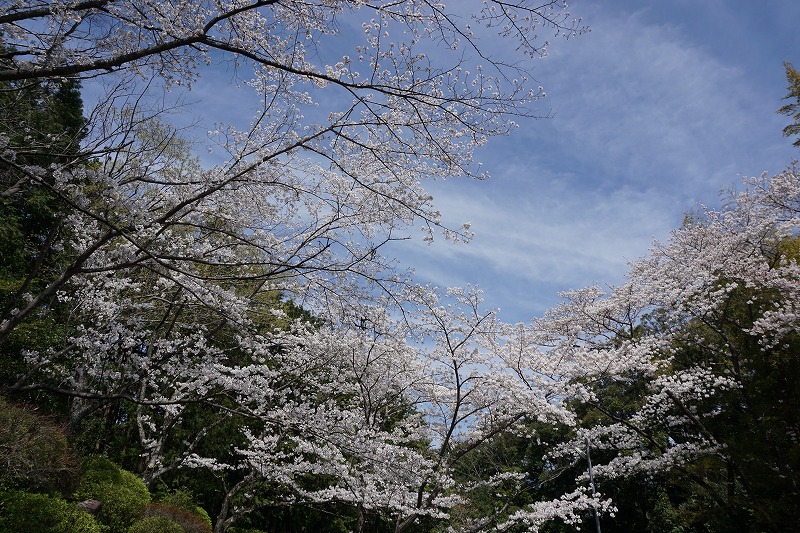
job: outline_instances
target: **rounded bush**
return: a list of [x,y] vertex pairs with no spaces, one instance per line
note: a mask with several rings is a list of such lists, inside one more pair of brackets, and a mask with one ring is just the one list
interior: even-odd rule
[[46,533],[101,533],[102,529],[92,516],[60,498],[41,494],[26,493],[19,491],[8,491],[0,493],[0,531],[7,532]]
[[144,482],[130,472],[124,470],[106,458],[102,457],[92,457],[85,463],[83,475],[75,496],[78,500],[96,499],[102,502],[98,518],[100,522],[108,527],[110,533],[125,533],[142,512],[150,501],[150,495]]
[[127,533],[184,533],[184,529],[178,524],[165,517],[155,516],[150,516],[135,522],[127,531]]

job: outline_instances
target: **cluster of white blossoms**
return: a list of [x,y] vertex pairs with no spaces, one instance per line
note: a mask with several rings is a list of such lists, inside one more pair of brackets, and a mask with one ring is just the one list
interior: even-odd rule
[[[536,114],[531,104],[544,93],[530,81],[523,57],[544,55],[547,44],[535,35],[544,29],[568,37],[585,29],[560,2],[489,2],[473,14],[425,0],[363,2],[359,0],[274,1],[34,0],[0,6],[0,36],[13,53],[0,64],[0,83],[14,87],[67,80],[82,82],[92,96],[79,149],[45,167],[18,163],[11,133],[3,131],[0,161],[16,181],[0,192],[3,198],[18,198],[33,187],[48,191],[63,206],[56,239],[44,245],[63,254],[56,273],[25,291],[0,319],[0,342],[57,305],[66,331],[62,343],[24,353],[25,370],[15,390],[47,389],[72,397],[69,423],[76,427],[101,402],[126,401],[143,449],[144,477],[149,482],[178,468],[207,469],[219,475],[236,471],[238,481],[227,486],[216,528],[222,531],[258,503],[259,486],[278,486],[287,500],[343,502],[393,518],[402,532],[422,516],[443,517],[462,500],[452,469],[460,450],[520,424],[526,416],[555,421],[570,419],[557,400],[561,390],[550,367],[547,378],[533,379],[545,358],[513,363],[493,311],[483,311],[477,290],[451,293],[417,285],[384,254],[385,245],[420,228],[427,239],[469,240],[469,226],[446,228],[423,184],[425,178],[486,177],[472,152],[493,136],[509,133],[518,117]],[[215,125],[209,138],[217,165],[206,169],[168,121],[169,92],[188,88],[218,64],[226,62],[259,97],[249,126]],[[237,447],[220,456],[203,455],[203,443],[233,419],[239,420]],[[500,59],[480,51],[481,38],[500,35],[513,42]],[[207,418],[187,436],[181,428],[200,411]],[[294,482],[306,473],[327,481],[313,488]]]
[[[632,264],[625,283],[605,291],[592,287],[566,294],[566,302],[536,323],[531,336],[538,334],[553,355],[578,363],[576,400],[600,416],[572,441],[553,450],[552,457],[581,461],[587,441],[612,458],[594,468],[599,479],[662,472],[711,456],[720,458],[746,487],[748,476],[729,452],[732,428],[727,417],[749,417],[763,422],[763,409],[781,408],[778,404],[759,404],[755,395],[780,392],[758,390],[764,380],[794,356],[790,353],[800,331],[800,304],[797,243],[800,230],[800,177],[794,165],[776,176],[744,180],[745,189],[718,210],[706,209],[692,216],[663,243],[656,243],[648,255]],[[778,426],[757,429],[772,440],[795,437],[768,433],[783,430]],[[603,403],[609,397],[624,403]]]

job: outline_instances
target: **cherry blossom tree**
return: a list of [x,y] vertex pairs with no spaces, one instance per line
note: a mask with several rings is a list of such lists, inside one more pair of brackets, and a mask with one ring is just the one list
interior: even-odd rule
[[[83,158],[100,155],[104,162],[100,169],[63,164],[42,173],[14,162],[14,145],[7,146],[3,161],[26,181],[52,187],[70,207],[87,219],[81,226],[98,226],[93,234],[84,234],[73,264],[38,294],[32,294],[0,322],[0,338],[51,297],[75,274],[90,267],[84,265],[95,255],[123,240],[157,262],[191,263],[187,255],[166,258],[149,245],[152,235],[187,227],[211,234],[224,234],[213,225],[226,218],[240,231],[230,246],[253,250],[247,259],[217,261],[226,266],[248,265],[253,279],[303,280],[289,289],[305,297],[337,295],[331,284],[344,275],[356,275],[377,284],[398,281],[380,275],[383,266],[375,252],[409,223],[420,221],[431,236],[436,227],[455,240],[468,237],[466,230],[443,228],[420,177],[483,176],[471,160],[474,147],[513,127],[512,117],[531,113],[527,105],[541,96],[517,63],[480,53],[475,31],[495,31],[514,41],[521,54],[542,55],[547,43],[537,44],[535,32],[546,27],[568,36],[583,30],[558,3],[487,3],[467,22],[438,3],[408,1],[367,4],[360,2],[281,3],[273,0],[252,2],[11,2],[0,13],[5,48],[0,82],[19,83],[58,78],[100,80],[109,92],[90,116],[90,135]],[[249,129],[223,128],[218,141],[230,159],[212,170],[186,169],[179,176],[159,175],[158,169],[136,160],[141,146],[129,143],[132,133],[141,122],[142,86],[158,91],[192,83],[217,58],[253,68],[252,78],[244,82],[262,95],[262,105]],[[326,47],[341,40],[341,20],[360,28],[362,35],[344,55],[324,61]],[[122,265],[117,261],[103,261],[110,271]],[[19,182],[3,193],[10,196],[21,187]],[[305,118],[312,105],[320,108]],[[233,200],[234,214],[225,212]],[[450,51],[440,61],[440,50]],[[213,212],[213,223],[203,219]]]
[[[472,154],[490,138],[513,130],[516,118],[535,115],[534,103],[544,94],[528,75],[528,60],[547,53],[539,32],[570,37],[585,30],[561,2],[486,2],[456,9],[430,1],[360,2],[51,0],[5,3],[0,10],[0,83],[13,96],[40,84],[83,84],[93,102],[62,154],[54,142],[32,145],[14,123],[0,131],[1,199],[10,202],[41,189],[54,197],[58,208],[31,253],[36,266],[58,251],[59,261],[46,270],[36,267],[11,292],[0,318],[0,344],[20,336],[34,319],[57,316],[63,334],[47,346],[29,346],[11,355],[22,368],[6,391],[46,391],[70,397],[70,426],[74,429],[101,405],[123,401],[141,448],[141,473],[149,482],[186,467],[215,472],[225,481],[225,494],[215,527],[220,532],[259,505],[259,490],[278,485],[288,501],[341,501],[357,508],[358,529],[373,511],[393,519],[401,532],[421,518],[447,519],[449,509],[464,499],[450,469],[470,448],[532,416],[550,420],[569,419],[558,404],[563,391],[550,366],[541,378],[540,358],[522,361],[491,312],[481,311],[478,293],[456,291],[448,296],[417,286],[384,252],[387,244],[419,226],[425,239],[469,240],[469,227],[446,228],[423,185],[424,178],[486,177]],[[203,165],[169,120],[167,96],[188,88],[222,62],[232,67],[260,99],[247,128],[225,123],[210,133],[217,165]],[[248,421],[237,428],[238,446],[225,456],[204,454],[205,438],[234,418]],[[196,405],[210,411],[205,423],[191,438],[176,439]],[[499,36],[510,44],[498,54],[484,44]],[[36,162],[24,156],[32,150],[50,156]],[[305,475],[325,481],[309,486],[297,481]],[[410,338],[426,339],[419,347],[407,343]]]
[[[520,64],[480,52],[475,31],[496,32],[515,41],[521,54],[542,55],[547,47],[536,40],[536,32],[543,28],[568,36],[583,30],[559,3],[486,3],[468,22],[439,4],[426,2],[319,2],[288,4],[272,1],[197,4],[193,2],[9,2],[0,13],[4,45],[0,80],[14,90],[42,80],[78,80],[107,91],[89,113],[83,149],[67,160],[41,168],[17,158],[20,147],[13,136],[3,136],[2,165],[18,178],[4,187],[3,199],[21,195],[29,183],[50,190],[63,202],[63,214],[55,223],[62,241],[48,245],[71,249],[72,259],[40,289],[24,285],[0,320],[0,340],[71,285],[96,284],[94,277],[146,270],[157,280],[166,278],[198,305],[221,311],[228,323],[242,319],[243,311],[234,305],[263,290],[280,290],[320,315],[340,320],[353,301],[375,289],[389,291],[404,280],[377,251],[392,239],[405,238],[403,227],[420,222],[431,239],[436,227],[455,240],[468,238],[468,231],[442,227],[429,195],[420,186],[421,177],[483,176],[471,159],[474,147],[513,127],[513,116],[532,113],[528,105],[540,96],[540,89],[531,87]],[[253,67],[252,78],[244,82],[264,97],[250,129],[221,128],[218,141],[230,158],[208,171],[174,150],[174,131],[155,128],[151,93],[192,83],[217,59]],[[361,36],[349,54],[325,62],[326,45],[341,40],[341,20],[360,28]],[[230,295],[232,282],[247,281],[251,294]],[[326,108],[306,118],[303,113],[314,104]],[[332,93],[321,100],[314,95]]]
[[575,370],[570,376],[587,423],[573,442],[562,444],[552,455],[579,461],[584,457],[587,439],[602,461],[595,466],[601,492],[604,481],[634,474],[670,472],[696,487],[687,507],[702,524],[727,524],[736,528],[779,529],[795,517],[800,473],[797,457],[798,420],[792,407],[798,398],[798,310],[800,303],[797,242],[800,219],[800,179],[794,165],[778,175],[745,180],[746,189],[718,210],[707,209],[688,217],[667,243],[656,243],[648,255],[632,264],[626,283],[606,291],[596,286],[564,294],[566,301],[533,325],[538,344],[557,357],[572,360]]
[[[284,5],[280,2],[68,2],[9,2],[0,14],[4,46],[0,81],[16,87],[46,79],[83,80],[105,93],[89,113],[82,152],[44,168],[19,160],[14,136],[3,137],[2,165],[17,177],[2,193],[4,199],[25,193],[26,184],[48,189],[63,202],[63,215],[56,219],[52,233],[62,239],[45,245],[70,249],[72,258],[40,287],[22,286],[0,319],[0,340],[73,285],[95,285],[97,276],[125,277],[131,269],[146,270],[200,306],[218,311],[229,324],[243,319],[246,300],[261,291],[279,290],[321,317],[341,321],[358,300],[376,290],[390,292],[408,279],[377,252],[389,241],[408,237],[404,229],[419,222],[429,239],[437,228],[454,241],[469,238],[468,230],[445,228],[419,180],[424,177],[484,176],[472,159],[473,149],[492,136],[509,132],[515,116],[531,114],[530,104],[540,96],[518,62],[481,53],[475,32],[496,32],[516,42],[521,54],[542,55],[547,44],[537,42],[535,32],[544,28],[569,37],[583,29],[558,3],[486,3],[468,22],[439,4],[426,2],[317,2]],[[149,94],[193,82],[208,64],[219,59],[253,67],[252,78],[244,82],[264,97],[250,129],[220,128],[218,143],[229,156],[226,162],[207,171],[173,148],[175,133],[168,128],[154,132],[154,115],[161,113]],[[328,43],[341,41],[341,20],[355,24],[363,34],[350,53],[327,63],[323,58]],[[250,293],[231,294],[233,283],[246,283]],[[306,119],[305,112],[313,106],[321,107]]]

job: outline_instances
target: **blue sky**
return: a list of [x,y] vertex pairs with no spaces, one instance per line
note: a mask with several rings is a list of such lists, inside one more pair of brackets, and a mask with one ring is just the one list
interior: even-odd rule
[[[542,33],[551,43],[549,56],[534,63],[533,73],[548,95],[537,105],[544,119],[521,121],[519,129],[507,137],[493,139],[476,154],[493,178],[485,181],[453,180],[427,183],[446,222],[456,227],[468,221],[476,235],[471,244],[423,243],[421,239],[395,244],[384,251],[399,258],[401,266],[415,268],[417,281],[443,287],[477,285],[484,289],[487,306],[501,308],[500,319],[510,322],[528,321],[559,302],[558,292],[591,284],[619,283],[633,260],[645,254],[654,239],[665,240],[688,211],[719,203],[719,191],[740,183],[741,177],[778,172],[800,154],[781,133],[789,118],[776,114],[787,91],[783,61],[800,66],[800,3],[795,0],[571,0],[569,9],[592,29],[588,34],[565,40]],[[200,79],[189,98],[189,112],[207,127],[216,119],[244,126],[254,114],[249,89],[241,86],[240,72],[220,71]],[[504,43],[482,43],[499,51]],[[451,0],[452,5],[466,11],[468,6]]]
[[509,138],[494,139],[478,154],[493,179],[479,182],[453,181],[432,184],[433,195],[446,220],[453,224],[469,221],[477,235],[469,245],[406,243],[396,248],[402,261],[416,269],[418,279],[440,286],[480,285],[488,305],[501,308],[500,318],[509,322],[527,321],[558,302],[557,292],[596,283],[619,283],[627,270],[627,263],[645,254],[654,239],[665,240],[687,211],[719,203],[719,192],[741,182],[739,177],[778,172],[800,154],[781,133],[789,118],[775,113],[787,91],[783,61],[800,66],[800,3],[793,0],[753,2],[705,0],[571,1],[569,9],[591,27],[590,33],[565,41],[554,39],[548,57],[536,64],[534,73],[549,95],[539,105],[550,118],[524,122]]

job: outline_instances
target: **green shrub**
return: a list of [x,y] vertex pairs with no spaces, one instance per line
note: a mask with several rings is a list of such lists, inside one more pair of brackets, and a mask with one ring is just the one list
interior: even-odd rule
[[34,413],[33,409],[15,405],[0,397],[0,489],[4,488],[24,489],[39,492],[63,491],[68,492],[74,489],[78,474],[77,464],[67,444],[63,429],[50,418]]
[[46,533],[101,533],[102,529],[91,515],[79,509],[74,505],[58,497],[16,491],[0,492],[0,531],[5,532]]
[[150,516],[135,522],[127,531],[127,533],[184,533],[183,528],[178,524],[165,517],[155,516]]
[[[185,490],[179,489],[159,498],[159,503],[174,507],[190,513],[197,519],[193,521],[196,525],[191,526],[194,529],[187,529],[187,525],[182,524],[186,533],[210,533],[212,530],[212,522],[210,517],[204,509],[196,504],[191,493]],[[198,519],[202,524],[197,524]]]
[[150,495],[144,483],[132,473],[122,469],[105,457],[92,457],[85,463],[83,475],[75,496],[77,500],[94,499],[102,502],[98,518],[101,523],[107,525],[110,533],[124,533],[140,515],[150,501]]

